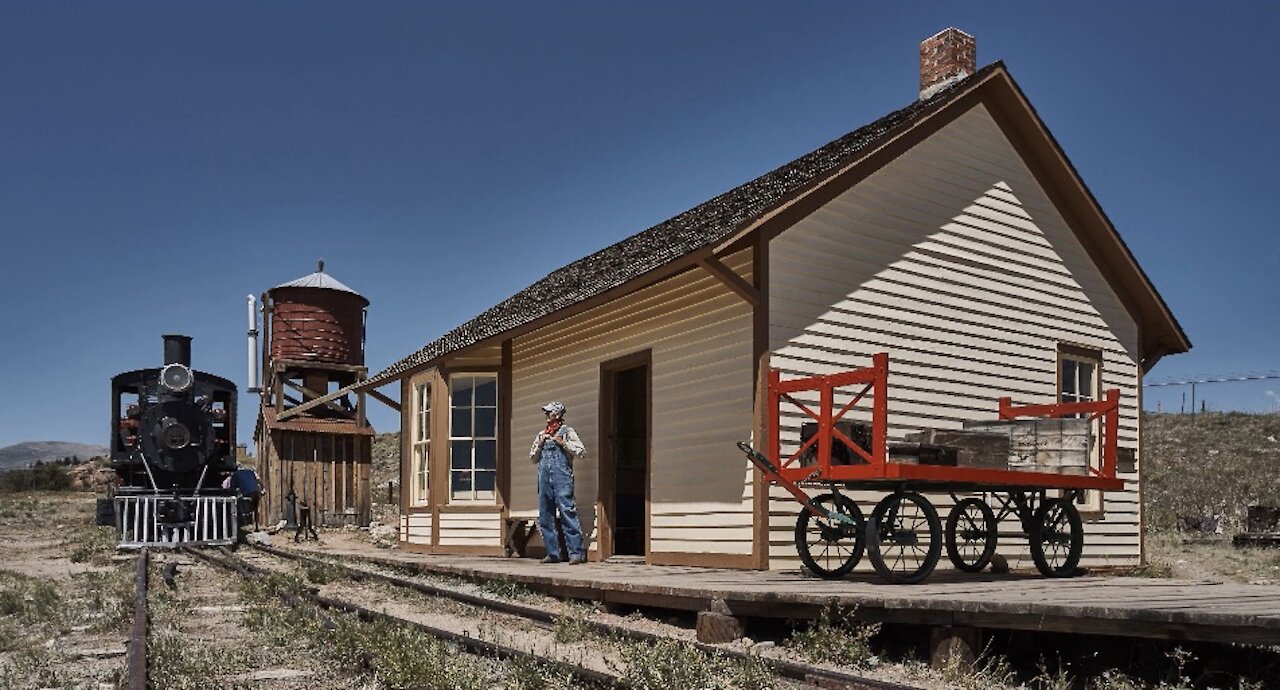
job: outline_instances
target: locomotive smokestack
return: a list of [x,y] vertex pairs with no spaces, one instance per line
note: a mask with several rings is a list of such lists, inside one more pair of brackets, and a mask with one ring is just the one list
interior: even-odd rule
[[247,296],[248,314],[248,344],[247,348],[248,384],[247,388],[249,393],[255,393],[260,391],[258,384],[258,368],[256,359],[257,353],[257,342],[258,334],[255,303],[255,298],[251,293]]
[[189,368],[191,363],[191,336],[170,334],[162,336],[164,341],[164,364],[180,364]]

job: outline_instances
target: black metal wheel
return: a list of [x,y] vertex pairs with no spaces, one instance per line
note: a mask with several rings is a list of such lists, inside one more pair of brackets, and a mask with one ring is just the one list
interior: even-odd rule
[[798,554],[803,564],[814,574],[824,578],[839,578],[851,571],[861,559],[864,549],[865,520],[861,511],[853,500],[840,494],[822,494],[810,500],[815,506],[829,511],[833,510],[851,519],[852,524],[840,520],[815,515],[806,508],[802,508],[796,522],[795,537]]
[[995,552],[997,541],[997,525],[993,511],[982,499],[971,497],[957,502],[950,511],[946,523],[945,537],[948,556],[953,565],[958,569],[965,572],[980,572],[988,565]]
[[1071,500],[1064,498],[1046,499],[1036,511],[1029,540],[1031,554],[1038,570],[1046,577],[1071,577],[1075,572],[1082,554],[1083,542],[1083,529],[1078,510]]
[[924,496],[914,492],[898,492],[887,496],[876,505],[867,524],[867,547],[870,560],[877,573],[886,580],[893,583],[912,584],[923,581],[936,567],[942,552],[942,526],[936,510]]

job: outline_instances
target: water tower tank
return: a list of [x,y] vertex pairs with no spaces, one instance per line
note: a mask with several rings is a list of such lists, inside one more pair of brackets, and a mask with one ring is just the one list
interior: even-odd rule
[[363,366],[365,310],[369,304],[368,300],[334,278],[324,273],[324,264],[322,260],[316,272],[277,286],[268,291],[271,303],[270,350],[273,360],[294,360]]

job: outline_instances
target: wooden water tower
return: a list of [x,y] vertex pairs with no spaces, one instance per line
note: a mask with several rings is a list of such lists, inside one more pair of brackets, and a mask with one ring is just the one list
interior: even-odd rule
[[[316,272],[274,287],[262,296],[262,322],[263,326],[261,408],[255,435],[264,494],[259,507],[259,521],[269,525],[292,517],[289,495],[310,507],[313,524],[367,526],[371,518],[371,445],[374,432],[366,419],[366,398],[364,392],[335,394],[367,378],[364,354],[367,299],[324,272],[323,260]],[[257,333],[250,321],[250,350]]]

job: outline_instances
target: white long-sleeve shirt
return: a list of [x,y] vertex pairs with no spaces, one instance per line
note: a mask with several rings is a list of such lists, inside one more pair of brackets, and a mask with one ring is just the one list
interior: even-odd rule
[[[585,447],[574,429],[567,425],[563,425],[557,435],[564,443],[564,449],[574,458],[581,458],[585,453]],[[543,432],[539,432],[535,437],[530,450],[530,458],[535,461],[538,461],[544,436]]]

